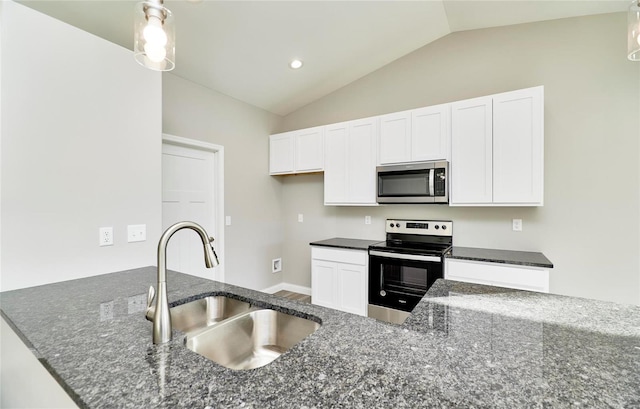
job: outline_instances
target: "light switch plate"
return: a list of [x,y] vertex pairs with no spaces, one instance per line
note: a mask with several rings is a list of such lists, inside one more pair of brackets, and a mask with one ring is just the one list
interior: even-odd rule
[[128,242],[137,242],[146,241],[146,224],[139,225],[127,225],[127,238]]
[[298,214],[298,222],[302,223],[304,219],[304,218],[303,214]]

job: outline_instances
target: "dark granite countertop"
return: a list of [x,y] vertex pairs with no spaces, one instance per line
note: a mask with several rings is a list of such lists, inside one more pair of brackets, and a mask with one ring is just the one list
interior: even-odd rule
[[539,252],[504,250],[453,246],[451,250],[446,256],[446,258],[478,261],[519,265],[547,268],[553,268],[552,262]]
[[1,313],[82,408],[140,408],[144,407],[185,408],[401,408],[434,407],[442,408],[599,407],[627,408],[640,407],[640,307],[456,282],[439,279],[415,309],[411,317],[401,326],[186,275],[170,272],[168,278],[170,303],[207,294],[223,294],[251,300],[255,304],[311,315],[322,321],[320,329],[266,367],[238,372],[218,365],[186,349],[183,334],[175,330],[172,342],[156,347],[151,342],[151,324],[130,297],[139,298],[156,279],[155,268],[151,267],[1,293],[0,300]]
[[347,249],[364,250],[368,250],[368,247],[373,244],[379,243],[382,240],[367,240],[344,238],[334,238],[330,239],[309,243],[314,246],[319,246],[340,248]]

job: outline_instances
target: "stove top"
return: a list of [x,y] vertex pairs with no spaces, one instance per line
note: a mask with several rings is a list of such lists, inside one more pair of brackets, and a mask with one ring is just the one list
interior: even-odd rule
[[452,235],[453,225],[452,221],[388,219],[386,226],[386,241],[370,245],[369,249],[405,254],[428,255],[433,255],[442,256],[452,247]]

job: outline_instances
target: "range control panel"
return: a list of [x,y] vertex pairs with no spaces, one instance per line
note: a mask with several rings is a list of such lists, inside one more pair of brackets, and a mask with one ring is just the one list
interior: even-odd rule
[[453,223],[452,221],[432,220],[414,220],[392,219],[387,219],[386,226],[386,232],[391,233],[412,234],[425,235],[452,236]]

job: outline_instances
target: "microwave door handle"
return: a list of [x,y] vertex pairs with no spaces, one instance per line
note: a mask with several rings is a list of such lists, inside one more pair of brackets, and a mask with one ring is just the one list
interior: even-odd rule
[[429,169],[429,195],[430,197],[434,197],[435,195],[434,185],[435,169]]

